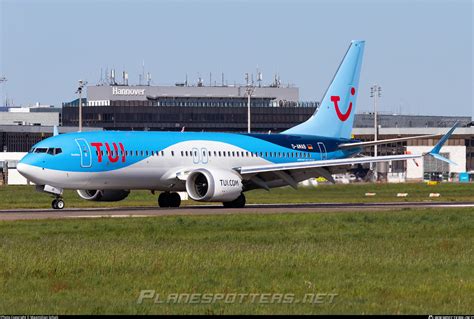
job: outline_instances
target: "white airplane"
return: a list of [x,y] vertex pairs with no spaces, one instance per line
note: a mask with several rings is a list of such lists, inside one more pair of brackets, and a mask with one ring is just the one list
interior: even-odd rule
[[365,146],[390,143],[421,137],[415,137],[363,142],[351,138],[359,80],[365,41],[352,41],[317,111],[306,121],[279,134],[243,134],[188,132],[152,132],[122,131],[83,132],[55,135],[36,144],[17,166],[18,171],[25,177],[36,184],[38,190],[54,195],[53,208],[62,209],[65,204],[61,196],[64,189],[75,189],[83,199],[98,201],[118,201],[126,198],[131,190],[142,189],[162,192],[158,199],[159,207],[179,207],[181,201],[177,191],[186,191],[192,200],[207,202],[223,202],[225,207],[243,207],[245,203],[244,191],[260,188],[267,189],[289,185],[296,188],[298,182],[314,177],[321,176],[333,182],[332,173],[348,170],[347,165],[413,159],[428,155],[444,161],[450,161],[439,155],[440,148],[453,132],[458,123],[447,133],[429,153],[371,157],[355,157]]

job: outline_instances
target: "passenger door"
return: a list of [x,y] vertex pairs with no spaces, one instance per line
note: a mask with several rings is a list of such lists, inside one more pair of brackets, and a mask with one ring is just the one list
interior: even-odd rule
[[80,150],[81,162],[81,167],[86,168],[88,168],[92,166],[92,159],[90,146],[84,138],[79,138],[75,140]]
[[324,143],[320,142],[317,142],[318,146],[321,156],[321,160],[326,160],[327,158],[327,153],[326,148]]

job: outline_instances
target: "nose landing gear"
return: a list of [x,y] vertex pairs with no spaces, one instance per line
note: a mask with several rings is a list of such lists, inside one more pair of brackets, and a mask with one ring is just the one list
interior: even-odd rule
[[64,200],[61,198],[55,198],[52,202],[52,208],[55,209],[63,209],[65,206]]

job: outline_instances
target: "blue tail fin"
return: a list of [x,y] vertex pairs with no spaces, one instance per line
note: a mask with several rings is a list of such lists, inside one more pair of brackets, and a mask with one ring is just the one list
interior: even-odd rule
[[353,40],[334,77],[324,96],[319,108],[315,112],[307,121],[302,123],[283,132],[283,134],[297,134],[314,135],[339,138],[350,138],[352,130],[355,112],[355,104],[358,92],[359,78],[361,67],[365,41],[357,41]]

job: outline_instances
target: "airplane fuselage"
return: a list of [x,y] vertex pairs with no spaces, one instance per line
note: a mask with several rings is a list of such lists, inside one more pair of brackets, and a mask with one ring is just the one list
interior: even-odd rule
[[[243,166],[301,162],[343,158],[350,156],[360,150],[343,151],[337,148],[340,143],[348,143],[348,139],[338,139],[304,135],[207,133],[193,132],[140,132],[134,131],[124,132],[108,131],[106,132],[89,132],[64,134],[46,139],[35,145],[27,156],[21,161],[21,169],[24,175],[37,184],[46,184],[65,189],[140,189],[185,191],[184,183],[176,182],[177,173],[201,168],[220,169],[227,171]],[[233,183],[225,180],[221,183]]]

